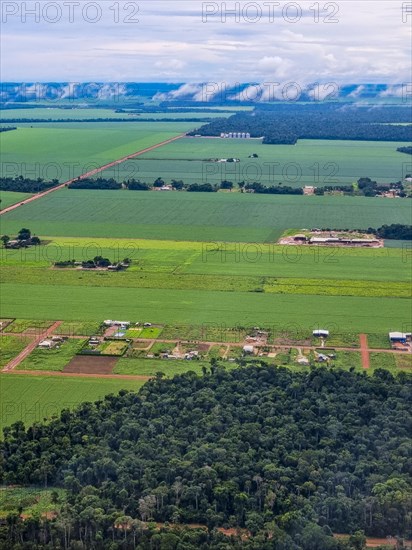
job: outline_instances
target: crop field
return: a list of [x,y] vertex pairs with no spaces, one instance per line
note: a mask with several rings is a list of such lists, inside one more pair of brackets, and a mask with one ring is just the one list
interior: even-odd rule
[[133,120],[144,119],[161,119],[165,118],[178,120],[181,119],[196,118],[201,119],[219,117],[227,118],[234,113],[216,110],[212,112],[203,112],[201,108],[190,112],[158,112],[154,113],[146,112],[140,113],[118,112],[114,109],[96,108],[60,108],[52,107],[48,108],[38,107],[26,109],[11,109],[3,110],[1,114],[1,119],[4,124],[7,120],[26,119],[41,119],[54,121],[59,120],[102,119],[106,118],[117,119],[122,119],[129,118]]
[[37,348],[17,366],[17,370],[37,370],[52,371],[62,371],[72,358],[81,348],[85,341],[81,339],[69,339],[57,347],[52,349],[45,349]]
[[27,193],[14,192],[4,191],[0,191],[0,210],[17,203],[31,196],[31,194]]
[[[1,176],[10,176],[21,175],[36,178],[50,179],[57,178],[62,182],[87,171],[175,136],[192,128],[194,123],[178,122],[138,123],[66,123],[22,124],[14,131],[0,133],[0,143],[2,154]],[[128,177],[133,177],[133,166]]]
[[[202,182],[217,183],[225,179],[236,183],[240,181],[258,181],[267,185],[276,185],[280,182],[293,187],[301,187],[305,185],[330,185],[349,184],[367,176],[381,183],[397,181],[404,176],[403,166],[407,161],[402,154],[395,150],[403,144],[394,142],[343,141],[321,140],[299,140],[296,145],[267,145],[256,139],[247,139],[193,138],[188,137],[163,147],[159,150],[149,152],[118,167],[118,179],[123,180],[133,167],[142,181],[152,181],[160,175],[167,183],[174,179],[181,179],[186,183]],[[212,162],[212,159],[239,158],[240,162],[236,163]],[[259,158],[248,158],[253,154],[257,154]]]
[[379,227],[384,224],[398,223],[411,224],[410,200],[384,200],[380,198],[333,196],[328,197],[259,195],[235,193],[150,192],[121,190],[117,191],[103,191],[63,189],[52,193],[39,200],[22,206],[2,216],[2,231],[13,235],[22,227],[28,227],[38,235],[157,239],[239,242],[275,242],[284,230],[292,228],[317,227],[354,228]]
[[[206,323],[219,323],[231,327],[290,325],[301,327],[305,331],[326,324],[337,334],[348,332],[347,338],[340,337],[334,344],[352,347],[358,344],[357,333],[383,334],[384,339],[388,330],[399,330],[410,321],[410,276],[411,258],[399,249],[334,249],[305,247],[301,250],[275,245],[232,245],[225,247],[209,243],[174,241],[67,238],[45,238],[46,245],[22,250],[2,250],[2,316],[19,317],[7,330],[21,331],[33,326],[47,326],[29,319],[58,319],[66,322],[59,328],[60,333],[86,335],[96,333],[103,319],[114,318],[170,325],[163,332],[156,326],[137,330],[133,337],[179,339],[183,333],[170,327],[181,324],[200,327]],[[117,261],[127,256],[132,258],[131,266],[125,273],[99,272],[51,268],[54,259],[87,259],[99,254]],[[225,341],[215,335],[209,334],[208,340]],[[378,336],[374,347],[385,347]],[[184,328],[184,335],[194,332]],[[130,329],[126,337],[132,336]]]
[[168,324],[179,323],[183,324],[224,323],[230,326],[247,326],[296,323],[306,328],[333,325],[337,331],[377,332],[397,329],[410,321],[410,300],[399,298],[382,298],[343,296],[320,296],[285,294],[268,294],[257,292],[227,292],[208,290],[187,290],[93,287],[86,287],[69,285],[51,286],[24,283],[20,284],[6,283],[2,286],[2,312],[5,316],[15,314],[67,320],[101,320],[108,317],[117,318],[145,319]]
[[209,361],[201,361],[196,360],[192,361],[182,360],[167,360],[138,358],[120,358],[113,372],[116,374],[123,374],[149,376],[155,376],[157,372],[161,372],[170,377],[189,371],[192,371],[199,375],[202,375],[202,367],[205,367],[209,369],[210,365]]
[[[40,517],[43,514],[54,513],[60,510],[61,506],[61,499],[64,500],[65,492],[62,488],[54,488],[48,489],[36,487],[1,487],[0,494],[0,519],[5,521],[7,516],[12,513],[21,515],[26,518],[36,516]],[[56,502],[53,497],[57,495],[59,502]]]
[[0,411],[0,429],[17,421],[23,421],[27,427],[34,422],[39,422],[45,419],[49,419],[65,408],[72,408],[84,401],[95,401],[111,393],[118,393],[121,389],[138,390],[144,383],[139,380],[87,377],[82,378],[34,375],[6,374],[0,374],[0,401],[2,405]]
[[9,335],[0,335],[0,368],[4,366],[21,352],[29,343],[30,339],[26,337],[13,336]]

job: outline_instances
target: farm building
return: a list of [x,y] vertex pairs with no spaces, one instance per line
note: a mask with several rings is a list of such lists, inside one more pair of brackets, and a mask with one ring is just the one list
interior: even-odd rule
[[306,235],[302,234],[298,234],[293,237],[294,241],[301,241],[306,242],[307,240],[307,239]]
[[392,332],[389,333],[389,338],[391,342],[395,342],[406,343],[409,339],[409,342],[412,338],[412,333]]
[[247,345],[243,346],[243,352],[246,354],[253,354],[254,352],[254,347],[251,345]]
[[54,342],[50,339],[46,339],[46,340],[41,341],[38,345],[39,348],[46,349],[52,349],[57,343],[58,342]]
[[329,331],[324,329],[317,329],[319,330],[314,330],[312,334],[316,337],[321,337],[325,338],[329,336]]

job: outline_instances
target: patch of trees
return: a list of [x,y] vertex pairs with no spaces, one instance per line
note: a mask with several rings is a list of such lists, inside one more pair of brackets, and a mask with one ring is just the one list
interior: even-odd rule
[[412,146],[407,146],[405,147],[401,147],[397,148],[397,151],[403,153],[404,153],[412,155]]
[[0,127],[0,133],[3,132],[5,132],[15,130],[17,129],[17,127],[13,127],[9,126],[11,127]]
[[0,240],[2,241],[4,247],[12,249],[26,248],[30,246],[36,246],[42,244],[38,236],[32,235],[30,229],[26,228],[22,228],[14,239],[11,239],[10,236],[5,234],[1,236]]
[[[412,495],[411,468],[408,452],[410,441],[412,378],[406,372],[395,376],[379,368],[372,374],[319,368],[298,372],[262,364],[228,371],[214,364],[200,377],[191,372],[166,380],[160,375],[150,381],[137,393],[122,391],[118,396],[110,395],[94,404],[84,403],[74,410],[64,410],[58,418],[46,424],[38,423],[26,429],[21,421],[4,429],[4,439],[1,443],[0,482],[6,484],[32,484],[60,486],[68,490],[68,500],[56,522],[41,520],[19,522],[14,515],[0,531],[3,541],[18,541],[19,545],[38,543],[55,547],[59,539],[61,547],[120,548],[120,539],[124,537],[121,548],[191,548],[200,541],[205,549],[230,548],[292,550],[329,550],[364,548],[363,534],[356,543],[347,545],[332,538],[331,533],[362,531],[372,536],[384,537],[391,535],[411,537],[410,504]],[[172,545],[159,546],[159,538],[152,538],[153,547],[147,540],[142,522],[203,523],[211,532],[171,536]],[[213,529],[218,526],[246,528],[251,534],[250,539],[220,539]]]
[[122,184],[111,178],[107,179],[102,177],[94,179],[88,178],[79,179],[69,184],[68,189],[96,189],[114,190],[122,188]]
[[385,239],[408,240],[412,240],[412,226],[403,224],[393,224],[389,225],[384,225],[378,228],[375,232],[378,237]]
[[38,193],[53,187],[59,185],[59,180],[55,179],[50,181],[46,181],[42,178],[38,178],[34,180],[29,178],[24,177],[21,175],[17,177],[0,177],[0,190],[5,191],[10,191],[26,193]]
[[259,182],[254,182],[252,183],[248,183],[241,187],[245,190],[253,191],[254,193],[265,194],[280,194],[303,195],[303,188],[296,188],[280,184],[276,186],[267,186],[263,185]]
[[142,191],[146,191],[150,190],[150,186],[146,183],[145,182],[141,182],[140,180],[131,179],[124,182],[124,183],[126,187],[130,190]]
[[394,191],[397,196],[402,198],[407,197],[407,193],[405,192],[403,183],[400,181],[388,184],[379,184],[368,177],[363,177],[357,180],[357,186],[351,185],[324,186],[315,188],[315,195],[323,195],[326,193],[341,192],[347,195],[362,195],[368,197],[373,197],[382,195],[391,190]]
[[199,183],[195,183],[187,185],[186,190],[186,191],[191,192],[215,192],[219,189],[217,185],[213,185],[209,183],[197,184]]
[[270,108],[257,107],[253,112],[240,112],[228,118],[218,118],[207,124],[193,131],[190,135],[220,136],[221,133],[240,132],[249,132],[252,137],[263,137],[263,143],[270,144],[294,144],[300,139],[360,140],[381,141],[412,141],[412,127],[407,125],[392,125],[387,122],[410,122],[410,110],[402,107],[385,107],[374,109],[338,104],[295,105],[274,105]]

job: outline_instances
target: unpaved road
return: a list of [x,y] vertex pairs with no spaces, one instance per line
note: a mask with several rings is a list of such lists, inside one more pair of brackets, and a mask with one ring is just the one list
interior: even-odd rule
[[366,334],[361,334],[359,335],[360,341],[360,348],[361,352],[362,364],[363,368],[368,369],[370,366],[370,361],[368,345],[368,339]]
[[47,329],[33,340],[13,359],[8,363],[5,366],[2,370],[2,372],[9,372],[16,368],[20,364],[37,346],[41,341],[45,339],[55,331],[60,325],[63,321],[57,321]]
[[71,183],[80,179],[85,179],[94,175],[104,170],[114,166],[132,158],[139,156],[145,153],[182,138],[187,134],[184,133],[179,135],[126,156],[84,173],[77,177],[67,181],[57,186],[40,193],[34,195],[20,202],[7,207],[0,211],[0,216],[14,210],[23,205],[27,204],[65,187]]

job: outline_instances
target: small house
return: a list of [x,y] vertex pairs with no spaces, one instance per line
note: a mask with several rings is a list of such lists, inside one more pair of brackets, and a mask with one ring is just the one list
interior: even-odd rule
[[407,335],[406,333],[396,332],[390,332],[389,334],[389,338],[391,342],[396,343],[394,342],[406,343],[407,339]]
[[314,337],[326,338],[329,337],[329,331],[324,329],[317,329],[319,330],[314,330],[312,334],[313,334]]
[[40,348],[45,349],[51,349],[53,348],[55,344],[52,340],[47,339],[42,341],[38,344],[39,349]]
[[254,347],[251,345],[245,345],[244,347],[243,345],[243,350],[244,354],[253,354],[254,352]]

